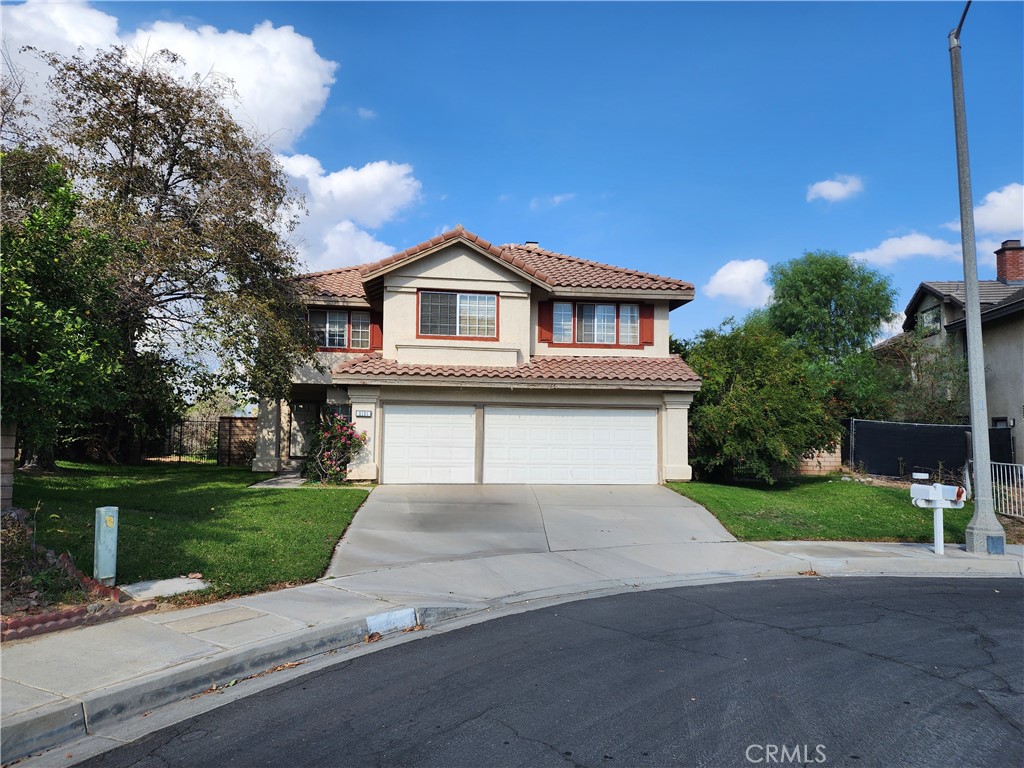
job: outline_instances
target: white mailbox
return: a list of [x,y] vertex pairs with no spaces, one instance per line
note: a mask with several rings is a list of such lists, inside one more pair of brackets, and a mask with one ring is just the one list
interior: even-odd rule
[[938,483],[927,485],[914,483],[911,487],[911,498],[914,506],[925,508],[963,508],[966,492],[963,487],[942,485]]
[[922,508],[929,508],[933,510],[934,553],[941,556],[944,552],[944,538],[943,509],[952,508],[958,509],[963,507],[966,494],[964,487],[954,486],[949,486],[936,483],[929,485],[916,483],[911,485],[911,501],[914,506]]

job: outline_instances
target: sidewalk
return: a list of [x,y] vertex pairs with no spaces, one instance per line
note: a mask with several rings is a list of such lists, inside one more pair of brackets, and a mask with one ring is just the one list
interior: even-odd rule
[[688,541],[465,557],[453,560],[353,567],[333,562],[329,576],[316,583],[188,609],[155,612],[4,644],[2,651],[2,739],[4,763],[97,732],[164,705],[287,662],[360,643],[373,632],[383,636],[419,625],[435,628],[446,621],[475,613],[482,619],[522,610],[525,606],[627,591],[733,580],[819,576],[1022,577],[1024,548],[1007,546],[1007,556],[976,556],[947,544],[945,556],[934,556],[929,545],[880,543]]

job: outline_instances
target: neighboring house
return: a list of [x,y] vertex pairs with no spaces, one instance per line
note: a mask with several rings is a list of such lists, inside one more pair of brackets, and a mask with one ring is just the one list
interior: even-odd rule
[[691,479],[687,450],[688,408],[701,383],[697,375],[669,349],[669,312],[694,298],[693,284],[542,250],[537,243],[496,246],[459,227],[378,262],[299,277],[326,374],[307,366],[296,371],[290,401],[260,403],[260,434],[253,470],[274,471],[296,465],[306,451],[310,432],[325,409],[343,413],[369,434],[368,445],[350,467],[349,478],[387,483],[652,483]]
[[[1011,427],[1018,460],[1024,447],[1024,251],[1019,240],[1006,240],[996,252],[997,266],[997,281],[979,281],[983,346],[986,372],[987,408],[991,420],[989,427]],[[912,332],[919,328],[929,335],[928,340],[939,346],[952,337],[956,349],[966,355],[963,281],[922,282],[905,309],[904,332]]]

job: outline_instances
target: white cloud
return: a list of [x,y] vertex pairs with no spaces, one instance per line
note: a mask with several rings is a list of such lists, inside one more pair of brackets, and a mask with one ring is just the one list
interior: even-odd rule
[[538,210],[553,208],[570,201],[576,197],[576,193],[563,193],[545,197],[538,197],[531,199],[529,206],[531,210],[537,211]]
[[369,233],[356,227],[351,221],[341,221],[328,229],[323,235],[322,242],[325,249],[311,267],[314,271],[377,261],[396,252],[394,248],[377,240]]
[[[87,56],[103,47],[119,43],[140,54],[166,48],[184,57],[187,67],[183,74],[218,72],[232,79],[241,101],[228,105],[239,121],[254,128],[261,135],[269,136],[270,145],[286,150],[318,116],[326,103],[337,64],[318,56],[312,41],[289,26],[276,27],[266,20],[247,33],[231,30],[221,31],[209,25],[192,29],[181,23],[160,21],[147,27],[119,32],[117,19],[82,2],[44,2],[30,0],[22,5],[3,5],[4,23],[3,40],[16,63],[30,73],[44,74],[41,62],[30,54],[19,54],[19,48],[29,44],[41,50],[73,55],[80,45]],[[29,78],[32,88],[41,88],[40,78]]]
[[275,27],[269,20],[256,25],[249,34],[230,30],[222,32],[211,26],[191,29],[179,23],[159,22],[125,37],[126,44],[141,50],[169,49],[184,57],[190,73],[218,72],[232,78],[242,105],[234,110],[238,120],[252,124],[260,135],[269,135],[271,146],[287,148],[314,122],[326,103],[337,64],[322,58],[316,53],[312,40],[299,34],[291,26]]
[[29,0],[22,5],[2,5],[3,23],[2,38],[9,52],[20,65],[32,70],[38,70],[44,66],[34,57],[20,54],[19,49],[23,46],[30,45],[42,51],[55,52],[67,55],[74,54],[80,45],[88,54],[117,40],[118,23],[117,18],[90,7],[87,3],[74,0],[59,3]]
[[307,199],[311,214],[322,212],[337,213],[340,217],[370,228],[378,227],[395,216],[397,212],[418,198],[422,184],[412,176],[412,165],[381,161],[371,162],[358,169],[350,167],[326,174],[317,159],[308,155],[299,154],[290,156],[277,156],[285,170],[304,191],[308,192]]
[[881,341],[890,338],[903,332],[902,326],[906,318],[905,313],[899,311],[891,321],[883,323],[876,341]]
[[[253,127],[258,134],[268,136],[293,184],[306,196],[309,215],[302,217],[296,235],[302,246],[302,255],[313,269],[377,260],[394,250],[365,230],[382,226],[419,197],[421,186],[409,165],[384,161],[369,163],[362,167],[326,172],[316,158],[304,154],[288,155],[287,150],[318,117],[328,99],[337,64],[318,55],[312,41],[289,26],[276,27],[266,20],[246,32],[162,21],[133,30],[119,30],[118,19],[79,0],[60,2],[30,0],[22,5],[3,5],[3,40],[18,65],[40,76],[28,82],[38,99],[44,85],[45,67],[34,55],[18,53],[22,46],[29,45],[70,56],[81,46],[86,57],[101,48],[119,43],[138,53],[166,48],[182,56],[188,66],[181,75],[219,73],[232,79],[240,102],[227,105],[242,124]],[[363,120],[377,116],[371,108],[359,107],[356,114]]]
[[741,306],[749,308],[763,306],[769,301],[772,293],[771,288],[765,280],[769,265],[763,259],[750,259],[748,260],[732,260],[721,267],[711,278],[703,290],[711,298],[723,298]]
[[837,202],[850,198],[863,190],[863,183],[860,177],[852,175],[837,174],[832,180],[825,180],[809,185],[806,198],[808,202],[820,198],[830,202]]
[[300,234],[306,242],[303,254],[312,269],[316,270],[376,260],[393,252],[390,246],[377,241],[361,228],[374,229],[391,220],[419,198],[422,184],[413,176],[413,166],[383,161],[369,163],[360,168],[349,167],[328,174],[317,159],[306,154],[277,157],[293,183],[306,197],[309,214],[300,225]]
[[983,240],[976,240],[976,255],[979,266],[985,266],[990,267],[994,270],[996,267],[996,260],[995,251],[1001,247],[1001,241],[985,239]]
[[927,257],[957,260],[961,260],[961,247],[959,243],[952,243],[922,234],[914,232],[908,235],[886,239],[878,247],[850,254],[850,258],[881,266],[887,266],[903,260],[918,257]]
[[[994,235],[1020,235],[1024,230],[1024,184],[1012,183],[1000,189],[988,193],[979,205],[974,208],[974,215],[976,232]],[[947,228],[957,232],[961,229],[959,220],[942,225]],[[979,242],[979,254],[981,249]]]

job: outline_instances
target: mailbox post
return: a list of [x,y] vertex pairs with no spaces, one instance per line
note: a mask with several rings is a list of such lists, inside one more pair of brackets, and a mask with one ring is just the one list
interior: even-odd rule
[[[933,524],[934,546],[933,550],[936,555],[944,555],[944,535],[943,510],[947,508],[959,509],[963,507],[966,493],[964,487],[948,486],[937,483],[929,485],[916,483],[911,485],[911,500],[913,505],[920,508],[929,508],[933,510]],[[928,475],[915,473],[913,479],[926,479]]]

